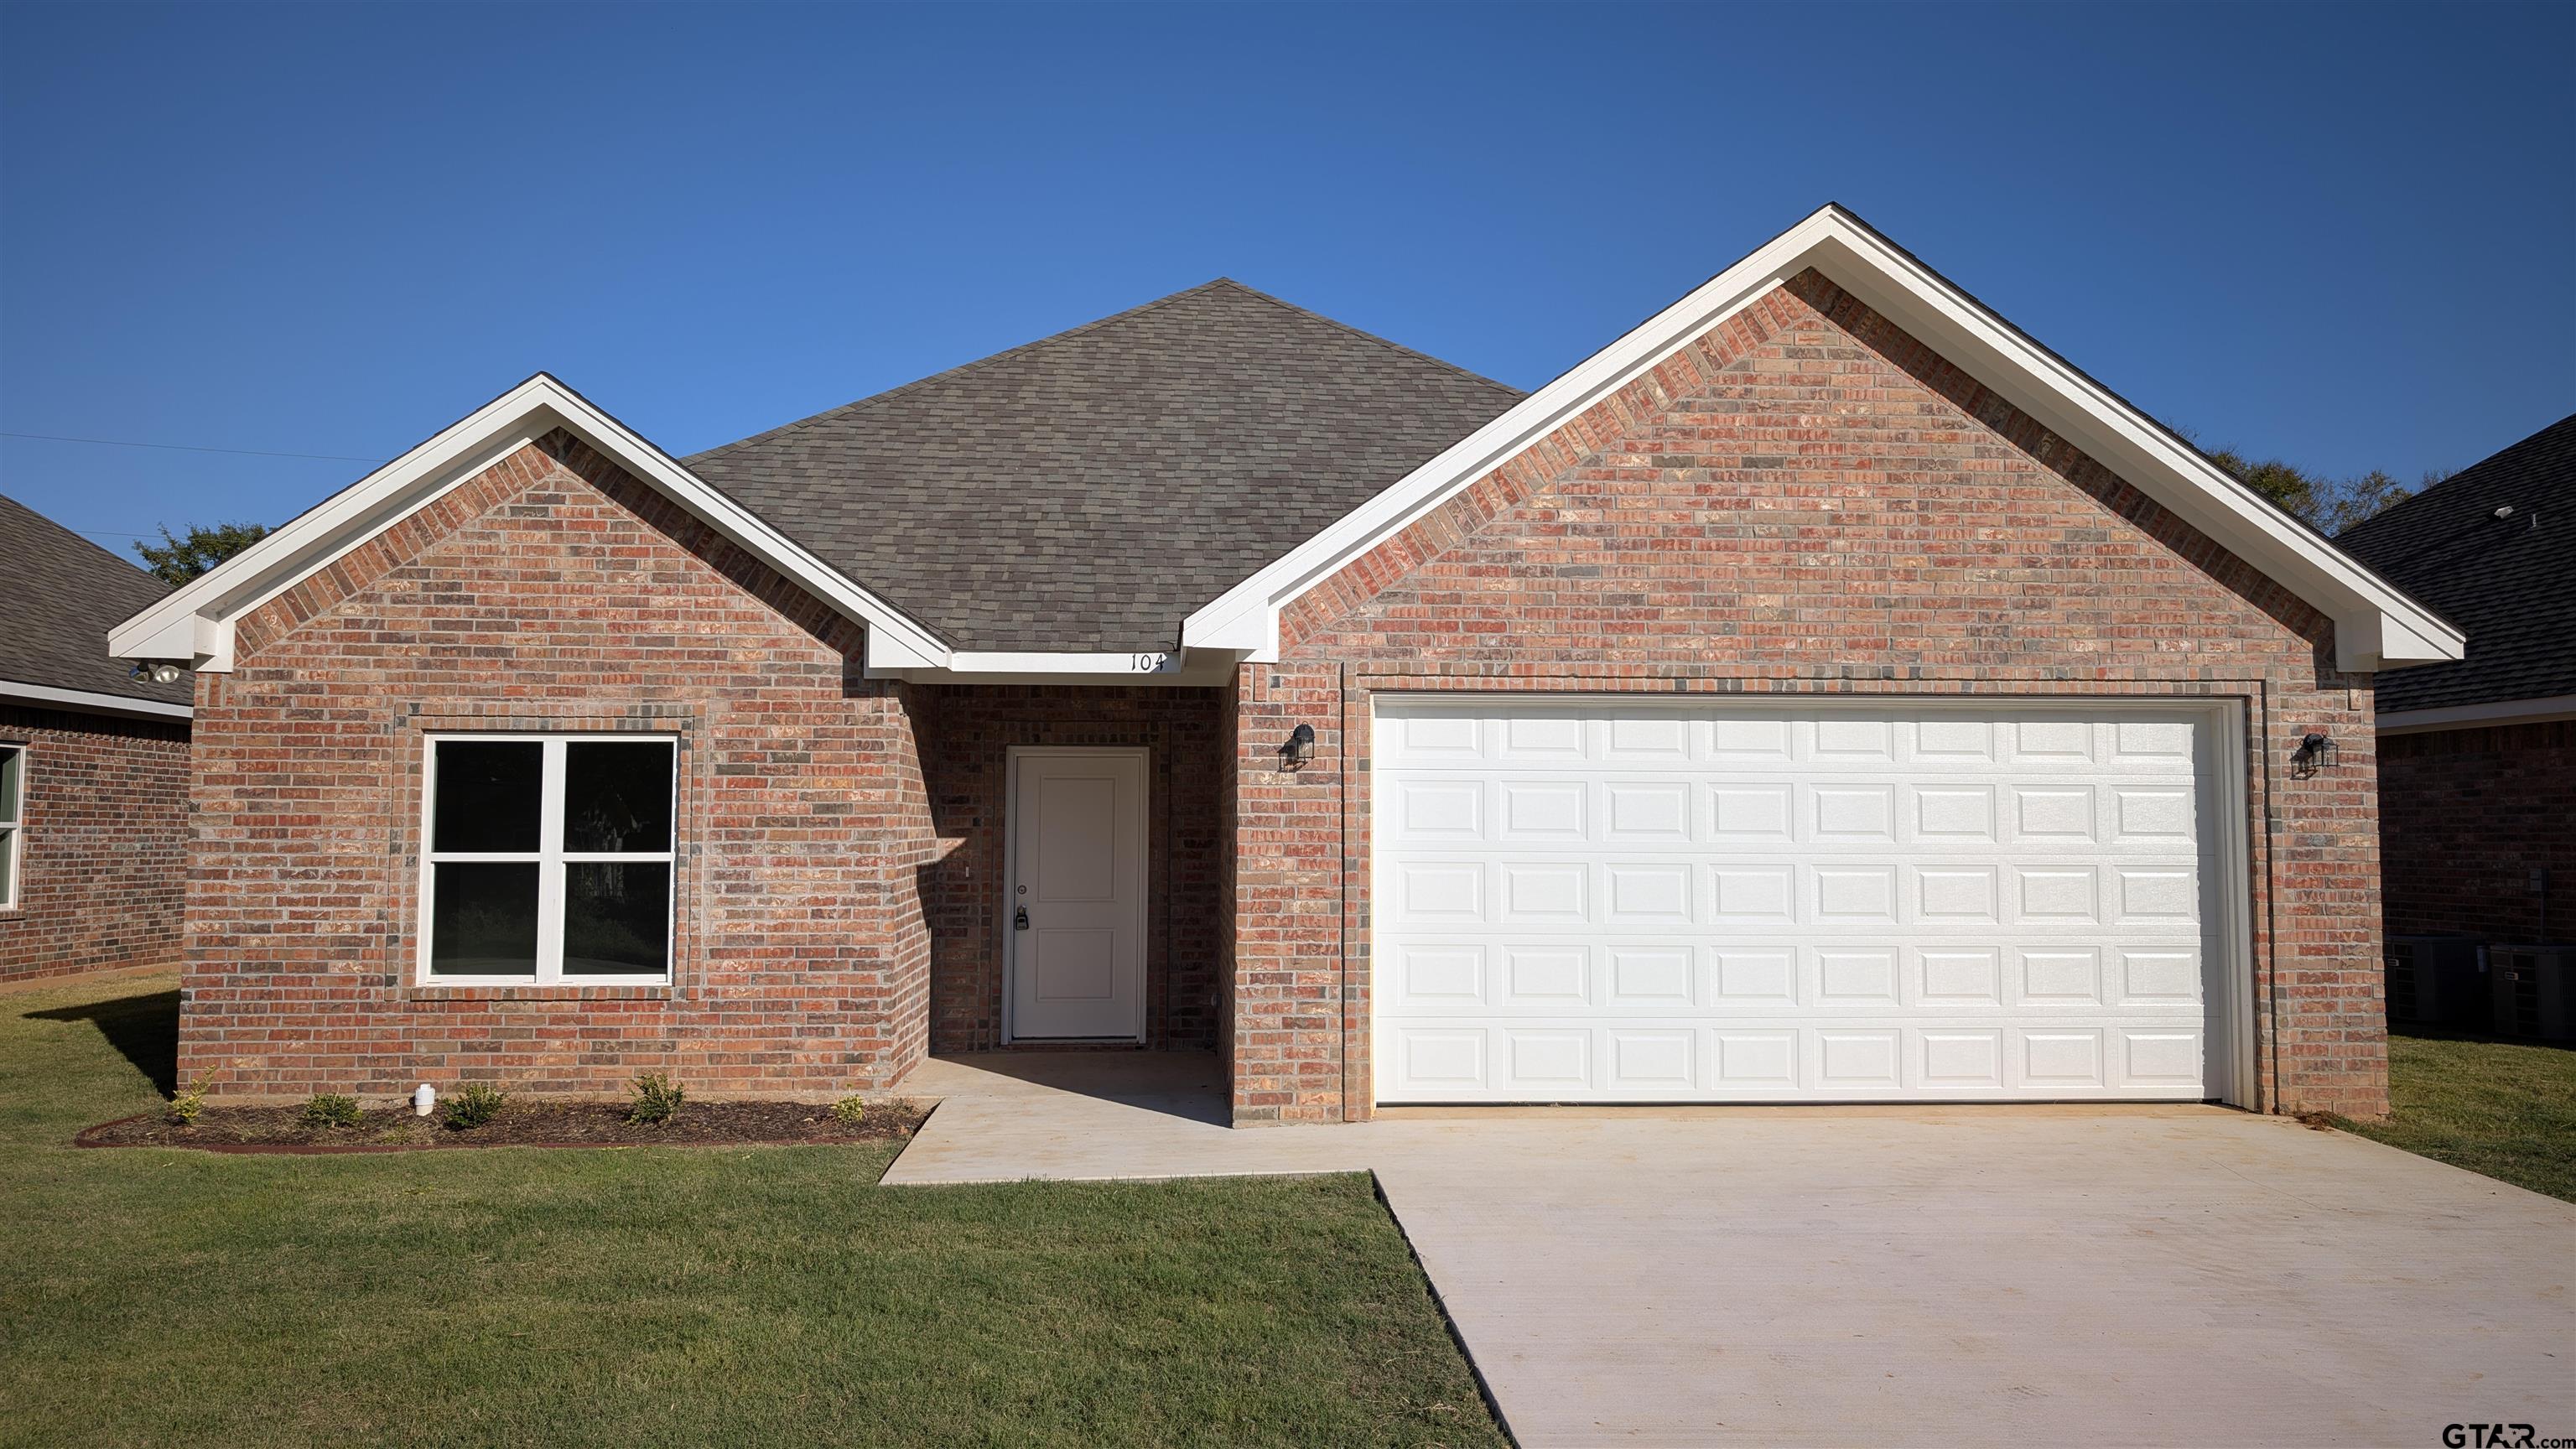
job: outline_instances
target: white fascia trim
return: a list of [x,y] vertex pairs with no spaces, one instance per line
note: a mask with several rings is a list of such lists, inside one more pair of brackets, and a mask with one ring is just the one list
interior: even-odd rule
[[118,658],[184,660],[203,672],[231,670],[237,620],[536,438],[561,426],[663,493],[706,524],[865,627],[869,663],[896,666],[942,665],[951,651],[934,634],[802,548],[549,374],[539,373],[272,533],[255,545],[109,631],[109,653]]
[[2576,719],[2576,694],[2459,706],[2388,712],[2377,715],[2374,728],[2378,734],[2387,735]]
[[1240,651],[1194,649],[1179,651],[1138,651],[1129,653],[953,651],[942,668],[869,668],[870,675],[926,682],[989,684],[1044,683],[1066,684],[1204,686],[1224,683],[1244,656]]
[[185,720],[193,718],[193,707],[137,699],[98,692],[68,689],[0,679],[0,698],[16,698],[39,704],[92,712]]
[[1797,273],[1811,266],[2120,475],[2336,620],[2340,667],[2353,671],[2459,659],[2465,636],[2321,538],[2283,516],[2239,482],[1835,206],[1828,205],[1419,468],[1392,487],[1191,615],[1183,626],[1184,645],[1242,649],[1257,661],[1277,658],[1279,614],[1287,604]]

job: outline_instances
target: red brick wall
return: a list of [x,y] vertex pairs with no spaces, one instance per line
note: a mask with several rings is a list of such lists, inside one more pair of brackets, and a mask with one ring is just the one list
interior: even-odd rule
[[[700,1094],[828,1094],[894,1081],[925,1052],[930,949],[916,877],[933,845],[904,687],[862,678],[857,629],[562,433],[512,455],[241,623],[235,672],[200,677],[180,1073],[222,1096],[407,1093],[415,1083],[490,1079],[535,1092],[614,1093],[640,1070],[668,1071]],[[679,736],[680,807],[672,984],[666,987],[434,987],[415,984],[423,735],[453,728],[664,731]]]
[[[2194,697],[2232,701],[2248,719],[2258,1103],[2270,1108],[2384,1112],[2387,1086],[2378,958],[2377,831],[2367,678],[2333,670],[2331,623],[1811,271],[1770,294],[1303,597],[1283,619],[1283,661],[1242,670],[1236,689],[1234,953],[1228,1023],[1237,1121],[1325,1120],[1368,1113],[1368,720],[1372,694],[1398,689]],[[2338,769],[2299,781],[2277,767],[2303,731],[2316,727],[2342,743]],[[1299,722],[1317,729],[1316,760],[1293,776],[1278,769],[1277,746]]]
[[[2556,941],[2576,939],[2576,721],[2547,722],[2384,736],[2378,741],[2386,928],[2391,934],[2469,933],[2495,943],[2537,942],[2544,927]],[[2547,898],[2529,888],[2534,868],[2548,871]]]
[[175,964],[181,951],[190,729],[185,721],[146,721],[0,704],[0,743],[26,746],[24,829],[16,907],[0,909],[0,982],[109,968]]
[[999,927],[1003,888],[1008,750],[1014,746],[1145,746],[1150,752],[1147,1044],[1154,1047],[1212,1048],[1216,1041],[1215,990],[1220,943],[1218,784],[1222,694],[1218,690],[1135,686],[931,686],[914,691],[924,739],[924,766],[940,854],[921,874],[932,941],[931,1048],[942,1053],[993,1049],[1001,1044],[1002,950]]

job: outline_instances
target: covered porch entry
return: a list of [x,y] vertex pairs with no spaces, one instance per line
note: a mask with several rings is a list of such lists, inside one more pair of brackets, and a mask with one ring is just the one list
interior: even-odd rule
[[919,874],[920,906],[930,937],[930,1049],[934,1055],[1133,1050],[1212,1052],[1218,1043],[1217,972],[1222,955],[1221,848],[1222,691],[1178,686],[978,685],[913,685],[907,693],[937,848]]

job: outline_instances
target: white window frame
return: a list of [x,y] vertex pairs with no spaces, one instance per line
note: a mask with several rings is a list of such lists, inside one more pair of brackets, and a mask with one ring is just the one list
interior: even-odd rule
[[[436,733],[425,736],[420,811],[420,870],[416,982],[425,987],[523,987],[572,988],[595,986],[668,985],[672,980],[675,917],[680,888],[677,869],[679,742],[677,735],[602,731],[565,733],[505,732]],[[534,976],[434,974],[433,967],[436,865],[443,863],[538,864],[537,967]],[[661,972],[565,975],[562,969],[565,865],[594,862],[664,864],[672,867],[665,922],[665,963]],[[587,852],[562,850],[567,745],[578,744],[658,746],[671,752],[672,839],[662,852]],[[446,742],[535,744],[543,746],[538,850],[516,852],[442,852],[434,850],[439,745]]]
[[14,756],[17,762],[18,790],[12,813],[0,820],[0,860],[8,867],[0,882],[6,889],[0,891],[0,911],[17,911],[24,892],[24,857],[25,817],[30,790],[33,750],[24,742],[0,742],[0,756]]

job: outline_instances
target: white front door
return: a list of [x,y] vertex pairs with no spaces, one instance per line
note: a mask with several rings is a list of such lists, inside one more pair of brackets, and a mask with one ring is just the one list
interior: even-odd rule
[[1010,1016],[1006,1033],[1012,1039],[1142,1039],[1146,940],[1146,750],[1140,749],[1031,747],[1011,751],[1005,920]]
[[2244,891],[2223,862],[2224,779],[2242,776],[2211,710],[2139,702],[1521,700],[1488,698],[1390,700],[1379,707],[1375,745],[1374,1049],[1379,1102],[2195,1099],[2228,1095],[2233,1016],[2225,901]]

